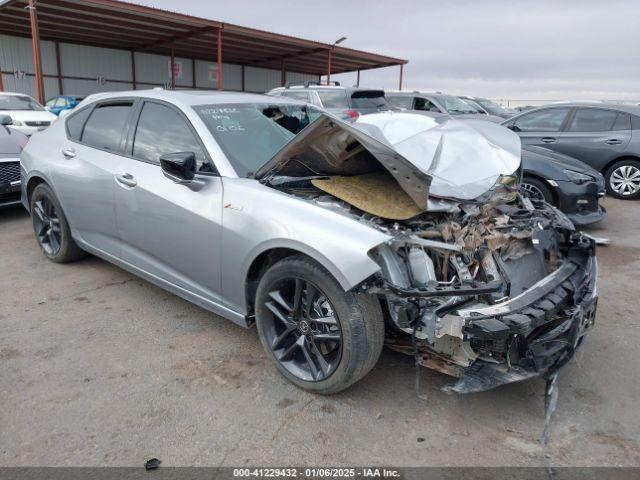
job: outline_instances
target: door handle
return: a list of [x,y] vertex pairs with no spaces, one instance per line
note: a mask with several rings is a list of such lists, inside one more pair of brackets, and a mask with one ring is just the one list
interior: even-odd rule
[[122,173],[124,174],[116,174],[115,177],[118,182],[126,186],[130,187],[134,187],[137,185],[137,181],[135,179],[131,174],[127,173]]
[[541,140],[543,143],[548,143],[546,144],[553,143],[554,143],[558,140],[554,137],[545,137],[541,138]]
[[604,142],[605,143],[609,145],[618,145],[622,143],[622,140],[616,139],[609,139]]
[[66,158],[69,159],[74,158],[76,155],[75,149],[71,147],[66,147],[61,150],[62,155]]

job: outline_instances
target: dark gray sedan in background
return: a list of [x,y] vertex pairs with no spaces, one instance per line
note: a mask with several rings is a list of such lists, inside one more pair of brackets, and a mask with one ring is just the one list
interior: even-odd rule
[[589,165],[604,175],[607,191],[611,196],[622,199],[633,199],[640,198],[640,107],[634,106],[599,103],[576,103],[572,102],[544,106],[523,113],[503,123],[507,127],[516,132],[520,137],[523,145],[543,146],[549,149],[575,158]]

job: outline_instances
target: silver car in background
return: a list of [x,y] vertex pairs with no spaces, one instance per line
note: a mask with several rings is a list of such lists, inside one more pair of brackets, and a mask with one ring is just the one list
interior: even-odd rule
[[416,356],[419,363],[459,378],[451,391],[473,392],[538,375],[550,377],[571,358],[594,321],[596,302],[594,240],[577,232],[564,215],[544,202],[533,202],[517,194],[520,171],[520,142],[516,134],[490,122],[461,123],[446,115],[388,112],[365,115],[348,124],[309,105],[284,98],[247,94],[153,90],[102,94],[85,100],[74,111],[31,139],[22,155],[22,201],[31,213],[36,238],[44,254],[54,262],[69,262],[91,252],[241,326],[256,325],[263,346],[281,373],[297,386],[318,393],[334,393],[350,386],[373,368],[384,345]]

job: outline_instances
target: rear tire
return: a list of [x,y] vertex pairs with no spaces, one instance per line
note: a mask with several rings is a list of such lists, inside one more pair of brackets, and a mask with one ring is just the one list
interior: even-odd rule
[[629,200],[640,198],[640,161],[632,159],[624,159],[617,162],[607,169],[605,173],[605,180],[607,193],[614,198]]
[[555,199],[552,190],[542,181],[536,178],[530,177],[524,177],[521,186],[521,190],[524,195],[532,199],[544,200],[547,203],[555,206]]
[[[364,377],[375,365],[380,355],[384,340],[384,321],[378,298],[364,293],[345,292],[327,270],[304,255],[284,258],[268,269],[259,282],[255,301],[256,322],[260,340],[268,355],[283,376],[298,387],[311,392],[322,394],[332,394],[345,389]],[[305,312],[307,305],[312,306]]]
[[44,182],[35,187],[30,199],[30,209],[34,231],[36,235],[36,239],[44,255],[52,261],[58,263],[66,263],[83,258],[87,254],[77,246],[71,235],[67,220],[60,204],[51,188]]

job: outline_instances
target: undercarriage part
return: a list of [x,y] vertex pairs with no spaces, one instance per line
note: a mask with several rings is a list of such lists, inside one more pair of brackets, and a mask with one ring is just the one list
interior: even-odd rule
[[413,286],[418,287],[422,287],[431,282],[437,282],[434,265],[432,260],[422,248],[417,247],[413,247],[409,249],[408,261],[411,273]]
[[548,442],[549,434],[549,429],[551,418],[557,407],[558,393],[558,378],[559,372],[557,371],[546,378],[545,395],[544,403],[545,407],[545,420],[542,438],[542,442],[545,446]]

